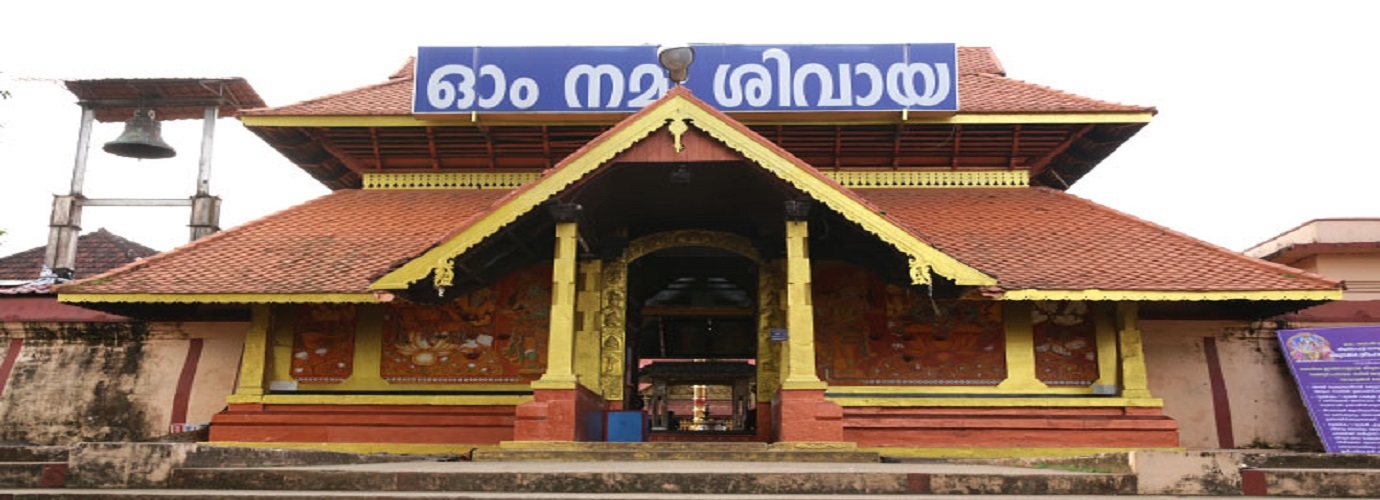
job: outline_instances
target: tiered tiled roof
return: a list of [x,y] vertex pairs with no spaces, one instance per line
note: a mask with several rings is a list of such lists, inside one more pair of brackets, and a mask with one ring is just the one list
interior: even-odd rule
[[[96,231],[82,235],[78,239],[75,276],[78,279],[94,276],[115,268],[158,253],[158,251],[114,234],[102,228]],[[33,280],[39,278],[43,265],[46,247],[41,246],[21,252],[0,259],[0,280]]]
[[288,294],[367,293],[369,284],[381,273],[420,254],[486,210],[509,191],[501,190],[341,190],[230,230],[226,230],[167,253],[118,269],[102,278],[62,287],[61,293],[222,294]]
[[[983,188],[849,189],[818,175],[817,171],[737,122],[679,89],[603,133],[535,182],[516,190],[342,190],[175,250],[60,289],[62,294],[244,294],[267,295],[318,294],[366,294],[380,277],[430,252],[434,254],[470,227],[492,227],[475,224],[521,197],[531,204],[534,187],[581,162],[574,160],[597,146],[627,148],[628,144],[602,144],[664,104],[680,98],[699,108],[706,123],[716,121],[737,131],[738,139],[755,142],[823,185],[860,204],[865,213],[910,233],[915,239],[997,281],[987,294],[1026,290],[1116,290],[1177,292],[1292,291],[1334,291],[1339,283],[1294,269],[1243,256],[1055,190],[1043,188]],[[438,262],[425,262],[427,270]]]
[[[958,52],[959,77],[958,84],[960,113],[977,113],[1154,112],[1154,107],[1125,105],[1083,97],[1005,77],[1005,70],[989,47],[959,47]],[[409,60],[389,81],[280,107],[245,110],[240,113],[247,116],[412,116],[413,65]]]
[[998,279],[1002,289],[1080,290],[1084,289],[1214,291],[1337,289],[1337,283],[1322,277],[1227,250],[1060,191],[1044,188],[952,188],[948,189],[860,189],[854,191],[886,212],[887,216],[942,251]]
[[[1053,189],[1037,188],[954,188],[950,189],[870,189],[855,192],[884,211],[886,217],[948,255],[998,279],[1001,289],[1085,290],[1094,289],[1185,291],[1336,290],[1336,282],[1291,268],[1249,258]],[[471,224],[507,193],[500,190],[343,190],[238,228],[228,230],[180,249],[126,267],[100,279],[63,287],[62,293],[263,294],[368,293],[371,281]]]

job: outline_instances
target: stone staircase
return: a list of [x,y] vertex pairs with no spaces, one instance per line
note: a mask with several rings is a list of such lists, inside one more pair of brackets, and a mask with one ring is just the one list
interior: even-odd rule
[[64,486],[68,468],[68,447],[4,446],[0,446],[0,487],[38,488],[59,487]]
[[752,462],[657,461],[653,462],[485,462],[374,464],[326,468],[223,468],[177,469],[168,485],[175,489],[258,490],[269,488],[291,491],[404,493],[409,492],[521,493],[543,495],[598,494],[613,495],[711,494],[716,495],[889,495],[926,494],[1113,495],[1136,494],[1135,476],[1130,474],[1097,474],[991,466],[891,464],[852,464],[809,462],[756,463]]
[[872,463],[879,463],[882,459],[877,452],[859,450],[850,444],[824,444],[808,447],[780,446],[757,442],[692,442],[670,443],[607,443],[603,442],[567,443],[540,443],[506,442],[495,448],[476,449],[471,456],[472,460],[478,462],[542,461],[549,462],[661,461],[791,462]]
[[1164,495],[1227,495],[1380,497],[1380,457],[1269,453],[1235,450],[1188,452],[1139,452],[1063,458],[959,459],[879,459],[877,454],[839,445],[785,446],[754,443],[684,443],[673,446],[638,443],[514,443],[478,449],[464,455],[351,454],[311,450],[235,448],[189,443],[86,443],[73,447],[0,449],[0,500],[35,499],[187,499],[368,498],[402,500],[446,498],[465,499],[621,499],[678,500],[713,494],[718,499],[840,500],[913,497],[917,495],[1094,496],[1149,494]]

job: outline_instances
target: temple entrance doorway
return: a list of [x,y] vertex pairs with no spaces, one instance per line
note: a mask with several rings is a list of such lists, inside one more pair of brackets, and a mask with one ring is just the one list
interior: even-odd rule
[[628,380],[626,408],[640,408],[647,416],[652,441],[751,441],[757,435],[757,410],[758,318],[757,314],[758,266],[750,259],[717,248],[690,246],[658,250],[628,264]]

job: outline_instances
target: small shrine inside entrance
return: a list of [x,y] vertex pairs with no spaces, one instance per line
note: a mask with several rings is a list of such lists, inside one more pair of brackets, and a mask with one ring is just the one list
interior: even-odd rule
[[756,438],[756,370],[758,343],[757,310],[757,263],[751,259],[717,248],[688,246],[659,250],[630,264],[629,279],[630,312],[629,365],[637,368],[624,407],[644,410],[649,421],[649,438],[654,441],[747,438]]

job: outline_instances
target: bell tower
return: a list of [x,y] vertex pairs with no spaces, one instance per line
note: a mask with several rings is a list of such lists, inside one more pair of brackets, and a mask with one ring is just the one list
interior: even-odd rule
[[[220,198],[210,194],[209,188],[214,127],[218,117],[237,117],[239,110],[266,106],[264,102],[243,78],[193,79],[124,79],[68,80],[64,84],[77,98],[83,110],[69,194],[55,195],[50,222],[50,232],[43,265],[59,279],[69,279],[75,271],[76,249],[83,208],[106,206],[157,206],[190,208],[190,240],[196,240],[218,231]],[[199,117],[204,121],[198,173],[194,194],[186,199],[120,198],[88,198],[82,193],[93,122],[125,122],[125,131],[117,138],[103,145],[103,151],[119,156],[142,159],[164,159],[176,156],[176,151],[161,138],[161,120],[195,119]]]

